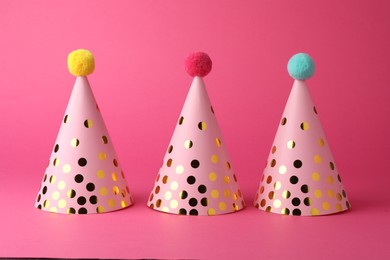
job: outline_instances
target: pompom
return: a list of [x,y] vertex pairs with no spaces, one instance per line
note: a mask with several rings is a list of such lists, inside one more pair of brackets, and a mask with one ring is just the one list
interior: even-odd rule
[[313,75],[315,70],[315,66],[313,61],[311,57],[307,54],[303,53],[298,53],[291,57],[288,63],[287,68],[289,73],[292,78],[299,80],[305,80],[309,78]]
[[77,49],[79,50],[72,51],[68,56],[68,67],[71,74],[75,76],[86,76],[90,74],[94,71],[95,66],[93,54],[90,51],[82,49]]
[[198,76],[203,77],[207,75],[208,75],[212,68],[212,62],[210,58],[206,53],[200,52],[196,52],[191,54],[185,59],[185,69],[189,75],[193,77]]

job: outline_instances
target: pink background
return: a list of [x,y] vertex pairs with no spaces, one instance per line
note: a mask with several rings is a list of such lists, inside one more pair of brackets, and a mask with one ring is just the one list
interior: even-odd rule
[[[1,213],[0,230],[0,256],[134,258],[315,258],[372,258],[383,259],[390,256],[388,244],[390,194],[387,190],[390,182],[388,160],[390,140],[388,136],[390,106],[389,102],[390,30],[389,1],[354,0],[314,2],[310,0],[288,1],[92,1],[70,1],[62,2],[1,0],[0,5],[0,180]],[[135,200],[135,205],[125,210],[103,215],[70,216],[47,213],[34,208],[34,201],[75,80],[67,71],[66,59],[69,52],[78,48],[87,48],[95,54],[96,70],[89,78]],[[213,61],[213,71],[204,79],[248,207],[241,212],[217,217],[183,217],[156,212],[146,208],[146,202],[175,126],[191,82],[183,67],[183,60],[190,52],[199,50],[209,53]],[[281,216],[260,211],[251,206],[282,113],[293,82],[286,70],[287,60],[296,52],[308,52],[316,62],[316,74],[308,83],[352,206],[350,212],[326,217],[303,217]]]

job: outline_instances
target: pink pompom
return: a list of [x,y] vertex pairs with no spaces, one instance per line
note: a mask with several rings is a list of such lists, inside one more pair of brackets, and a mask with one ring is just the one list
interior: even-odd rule
[[191,54],[185,59],[185,69],[189,75],[194,77],[197,76],[203,77],[207,75],[211,71],[212,67],[212,62],[210,58],[206,53],[200,52],[196,52]]

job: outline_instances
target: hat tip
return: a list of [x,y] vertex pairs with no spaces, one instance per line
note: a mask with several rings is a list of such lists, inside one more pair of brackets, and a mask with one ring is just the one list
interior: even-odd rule
[[315,65],[313,60],[308,54],[304,53],[299,53],[294,55],[290,58],[290,59],[287,66],[288,72],[291,77],[297,80],[305,80],[310,78],[313,76],[315,69]]
[[190,76],[195,77],[195,76],[204,77],[209,74],[212,68],[212,62],[210,58],[207,53],[201,52],[194,52],[189,55],[185,60],[185,69]]
[[93,54],[89,51],[84,49],[79,49],[72,51],[68,56],[68,68],[70,73],[75,76],[85,76],[89,75],[93,72],[95,67],[94,58]]

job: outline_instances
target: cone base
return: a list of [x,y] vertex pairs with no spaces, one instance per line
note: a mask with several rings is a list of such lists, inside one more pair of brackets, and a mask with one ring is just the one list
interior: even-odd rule
[[238,207],[232,210],[226,210],[225,212],[221,212],[217,211],[213,208],[209,208],[206,210],[192,209],[188,211],[183,208],[181,209],[177,209],[173,210],[166,207],[164,208],[155,208],[152,204],[148,205],[149,208],[153,210],[173,215],[180,215],[201,216],[213,216],[231,214],[242,210],[246,207],[244,202],[238,209]]

